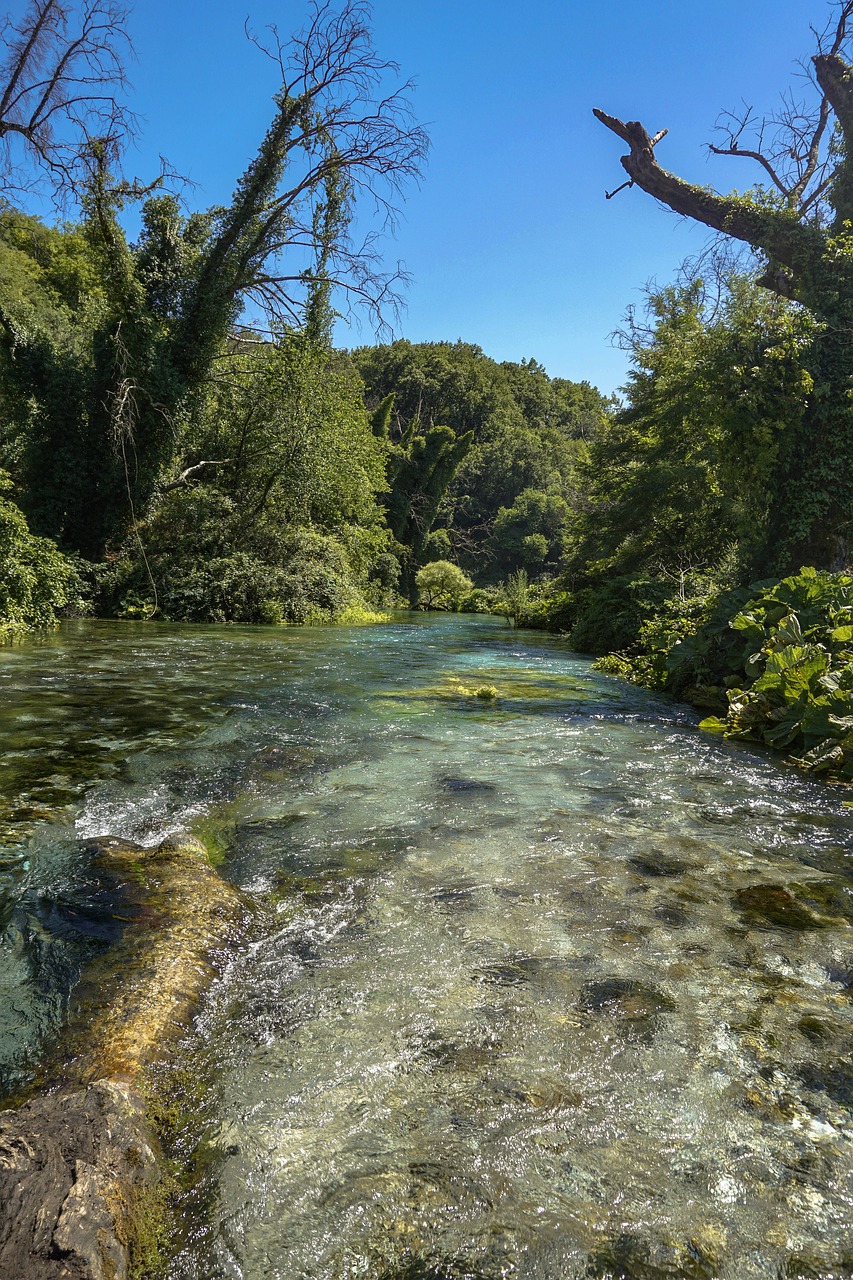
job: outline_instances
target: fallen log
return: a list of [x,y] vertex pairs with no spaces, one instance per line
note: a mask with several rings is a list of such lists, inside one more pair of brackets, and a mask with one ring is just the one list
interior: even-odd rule
[[172,837],[151,850],[112,838],[89,843],[93,872],[115,892],[116,914],[126,921],[121,937],[86,970],[74,992],[68,1024],[48,1058],[40,1077],[20,1106],[0,1112],[0,1275],[23,1280],[122,1280],[145,1271],[145,1252],[152,1249],[162,1193],[163,1161],[145,1095],[145,1070],[174,1050],[197,1000],[215,972],[214,953],[238,929],[246,914],[239,893],[212,870],[203,845],[189,837]]

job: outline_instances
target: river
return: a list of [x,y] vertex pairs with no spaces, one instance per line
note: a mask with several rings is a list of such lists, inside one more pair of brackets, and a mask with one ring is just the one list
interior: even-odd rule
[[259,902],[258,922],[230,952],[184,1043],[176,1090],[192,1077],[209,1085],[189,1110],[178,1144],[194,1176],[184,1188],[169,1280],[494,1280],[657,1280],[664,1277],[776,1280],[853,1276],[853,904],[851,812],[843,797],[755,749],[702,735],[693,710],[598,674],[554,637],[510,630],[491,618],[410,615],[384,627],[292,630],[78,622],[38,641],[0,650],[0,892],[0,1083],[9,1090],[27,1079],[64,1014],[82,963],[107,945],[117,925],[99,907],[81,853],[86,837],[112,834],[150,844],[181,828],[203,836],[227,875]]

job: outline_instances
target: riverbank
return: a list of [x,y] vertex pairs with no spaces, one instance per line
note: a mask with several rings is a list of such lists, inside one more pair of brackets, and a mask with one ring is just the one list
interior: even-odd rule
[[122,1280],[154,1274],[165,1223],[167,1171],[151,1111],[147,1070],[173,1053],[199,997],[215,972],[213,952],[237,932],[245,909],[236,892],[211,869],[204,846],[189,837],[171,837],[152,849],[109,838],[87,843],[81,855],[99,886],[100,910],[121,924],[119,938],[87,968],[74,988],[68,1022],[21,1105],[0,1114],[0,1273],[36,1280]]

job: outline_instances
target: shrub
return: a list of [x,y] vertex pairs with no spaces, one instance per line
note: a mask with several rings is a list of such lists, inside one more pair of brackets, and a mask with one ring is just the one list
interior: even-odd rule
[[[22,511],[9,499],[0,495],[0,642],[29,631],[48,628],[56,624],[56,610],[68,604],[79,584],[77,575],[72,565],[51,540],[32,535]],[[8,480],[0,472],[0,492],[10,488]]]
[[426,609],[458,610],[466,597],[472,592],[473,583],[457,565],[445,560],[436,560],[422,567],[416,575],[419,604]]
[[690,668],[710,671],[727,685],[728,708],[725,717],[708,717],[701,726],[730,738],[761,740],[775,748],[788,750],[796,763],[809,770],[853,784],[853,578],[845,574],[822,573],[805,567],[798,573],[775,583],[755,584],[747,601],[729,618],[727,633],[722,631],[715,616],[693,638],[676,646],[670,659],[674,671]]
[[642,624],[660,610],[661,606],[675,595],[675,587],[670,583],[651,578],[634,578],[626,576],[608,578],[575,592],[572,603],[573,621],[569,634],[570,645],[578,652],[602,655],[615,650],[625,650],[637,643]]

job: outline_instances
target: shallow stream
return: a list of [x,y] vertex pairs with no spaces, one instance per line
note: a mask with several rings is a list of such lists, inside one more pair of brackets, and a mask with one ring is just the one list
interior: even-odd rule
[[183,1155],[198,1175],[183,1197],[184,1222],[169,1280],[432,1280],[708,1277],[753,1280],[853,1277],[853,828],[842,797],[756,750],[704,736],[692,711],[598,674],[554,637],[510,631],[492,619],[412,616],[387,627],[289,630],[77,623],[40,642],[1,651],[0,884],[0,1081],[10,1090],[27,1078],[63,1013],[81,963],[108,944],[116,924],[98,910],[82,852],[86,836],[115,835],[153,844],[172,830],[191,828],[221,857],[221,870],[259,901],[258,924],[230,956],[188,1039],[176,1090],[193,1074],[212,1086],[183,1131]]

